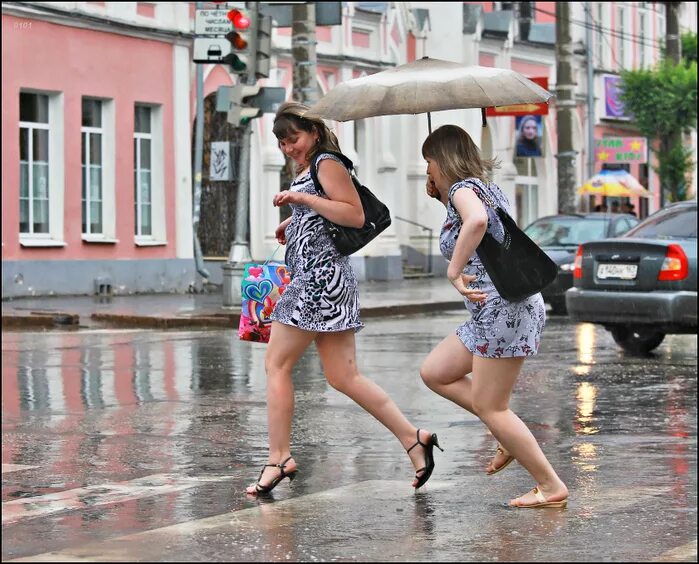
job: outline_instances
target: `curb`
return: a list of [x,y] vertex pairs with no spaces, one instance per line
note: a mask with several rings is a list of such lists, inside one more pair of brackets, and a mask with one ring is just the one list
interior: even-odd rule
[[62,312],[50,312],[32,311],[28,314],[16,315],[2,314],[2,328],[15,329],[30,328],[34,329],[38,328],[51,329],[57,328],[76,329],[79,327],[79,315]]
[[[220,312],[205,312],[186,315],[144,315],[109,313],[94,313],[89,316],[91,320],[107,327],[132,328],[146,328],[163,330],[188,328],[192,329],[223,328],[238,328],[241,313],[233,311],[228,313]],[[77,329],[79,325],[79,315],[60,312],[31,312],[27,315],[2,314],[2,327],[10,329],[47,329],[66,328]],[[369,307],[362,308],[360,313],[363,318],[374,318],[435,312],[448,310],[463,309],[464,305],[462,301],[447,301],[443,302],[403,304]]]

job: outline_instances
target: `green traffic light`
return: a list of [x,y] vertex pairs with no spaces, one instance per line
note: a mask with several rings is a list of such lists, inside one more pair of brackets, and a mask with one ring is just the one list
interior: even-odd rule
[[232,69],[237,72],[246,71],[247,67],[246,63],[242,61],[239,57],[236,56],[235,55],[231,64]]

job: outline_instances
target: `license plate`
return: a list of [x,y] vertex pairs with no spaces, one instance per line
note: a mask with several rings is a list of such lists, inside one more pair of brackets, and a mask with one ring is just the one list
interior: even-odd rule
[[597,272],[597,277],[600,279],[611,279],[632,280],[636,278],[638,267],[636,264],[599,264]]

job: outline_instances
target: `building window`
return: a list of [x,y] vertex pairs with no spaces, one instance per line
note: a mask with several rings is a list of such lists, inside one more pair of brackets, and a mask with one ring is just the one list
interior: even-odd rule
[[625,24],[625,15],[626,11],[623,6],[619,6],[617,11],[618,19],[616,26],[617,32],[617,63],[619,70],[623,70],[625,67],[626,56],[625,41],[625,36],[627,27]]
[[103,216],[103,200],[104,168],[103,143],[104,139],[102,101],[93,99],[83,98],[82,105],[82,231],[83,235],[100,235],[104,233]]
[[22,92],[20,96],[20,234],[49,234],[49,99],[48,95]]
[[152,150],[153,146],[152,127],[152,108],[144,105],[136,105],[135,110],[134,150],[135,224],[135,236],[140,237],[152,237]]

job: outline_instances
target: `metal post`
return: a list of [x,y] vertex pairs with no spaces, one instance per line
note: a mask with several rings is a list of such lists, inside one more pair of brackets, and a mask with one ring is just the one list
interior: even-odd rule
[[[240,307],[242,300],[241,287],[245,264],[252,260],[248,242],[249,224],[250,163],[251,121],[243,126],[239,166],[238,189],[236,205],[235,238],[230,250],[228,263],[222,267],[224,272],[223,307]],[[247,75],[238,78],[249,85],[254,85],[256,81],[257,37],[259,14],[258,2],[250,2],[249,53]]]
[[[198,236],[198,228],[200,217],[201,183],[202,175],[203,149],[204,115],[203,84],[203,68],[201,64],[196,64],[196,118],[195,141],[194,176],[194,191],[192,217],[193,238],[194,252],[196,270],[203,278],[209,280],[210,274],[204,265],[202,255],[200,243]],[[203,4],[198,2],[195,7],[201,10]]]
[[557,113],[558,151],[556,156],[558,160],[558,213],[576,213],[575,190],[576,179],[575,168],[576,152],[573,145],[573,134],[576,105],[574,94],[575,85],[573,81],[573,48],[570,30],[570,4],[566,2],[556,2],[556,48],[557,70]]

